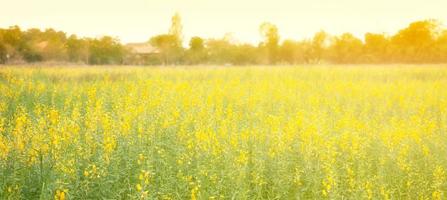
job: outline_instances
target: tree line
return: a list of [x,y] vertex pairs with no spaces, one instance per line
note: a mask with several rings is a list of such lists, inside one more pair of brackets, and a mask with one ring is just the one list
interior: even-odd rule
[[118,38],[107,36],[96,38],[80,37],[51,29],[42,30],[38,29],[22,30],[19,26],[14,26],[0,30],[0,64],[16,63],[51,62],[63,62],[93,65],[122,64],[133,65],[137,64],[148,65],[166,65],[229,64],[238,65],[261,64],[317,64],[321,63],[352,64],[362,63],[366,64],[395,63],[447,63],[447,30],[442,28],[441,24],[435,20],[415,21],[393,35],[381,33],[366,33],[362,39],[357,37],[350,33],[346,33],[339,35],[330,35],[323,31],[318,32],[311,38],[300,40],[285,39],[281,41],[279,29],[273,23],[264,23],[260,25],[259,31],[263,39],[258,45],[236,42],[230,35],[226,35],[222,38],[207,39],[197,36],[191,38],[187,45],[183,45],[182,27],[180,15],[176,14],[172,17],[170,30],[165,34],[153,36],[143,44],[153,47],[153,51],[140,53],[121,43]]

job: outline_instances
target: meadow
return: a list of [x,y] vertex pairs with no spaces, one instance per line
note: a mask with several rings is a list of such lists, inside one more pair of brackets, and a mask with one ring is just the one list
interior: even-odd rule
[[447,199],[447,66],[412,66],[396,65],[392,66],[306,66],[284,67],[53,67],[0,67],[0,199],[271,199]]

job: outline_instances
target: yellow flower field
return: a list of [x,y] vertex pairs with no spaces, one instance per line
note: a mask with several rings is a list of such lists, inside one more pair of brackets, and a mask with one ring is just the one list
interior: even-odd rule
[[181,67],[161,68],[105,67],[46,67],[42,68],[20,67],[1,67],[0,72],[0,199],[443,199],[447,198],[447,66],[350,66],[298,67]]

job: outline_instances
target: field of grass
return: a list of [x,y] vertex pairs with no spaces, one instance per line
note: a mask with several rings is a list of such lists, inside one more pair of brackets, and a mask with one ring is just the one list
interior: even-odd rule
[[186,68],[135,68],[129,67],[39,68],[1,67],[0,72],[0,199],[327,199],[447,199],[447,67],[401,66],[357,67],[299,67],[242,67],[216,68],[194,67]]

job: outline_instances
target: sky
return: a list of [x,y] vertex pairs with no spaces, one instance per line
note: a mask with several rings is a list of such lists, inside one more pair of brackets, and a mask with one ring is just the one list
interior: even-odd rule
[[33,28],[51,28],[80,36],[97,37],[108,35],[118,37],[123,43],[147,41],[151,36],[166,33],[169,29],[171,17],[176,11],[181,15],[183,26],[183,33],[185,42],[192,36],[200,36],[206,38],[221,38],[227,33],[231,33],[237,41],[257,44],[261,39],[259,35],[259,25],[264,22],[270,22],[277,25],[281,38],[294,39],[303,39],[312,37],[314,33],[323,30],[333,35],[350,32],[359,37],[363,37],[366,32],[373,32],[394,34],[398,29],[406,27],[410,22],[427,19],[436,19],[447,24],[447,0],[0,0],[0,27],[4,28],[14,25],[18,25],[24,29]]

